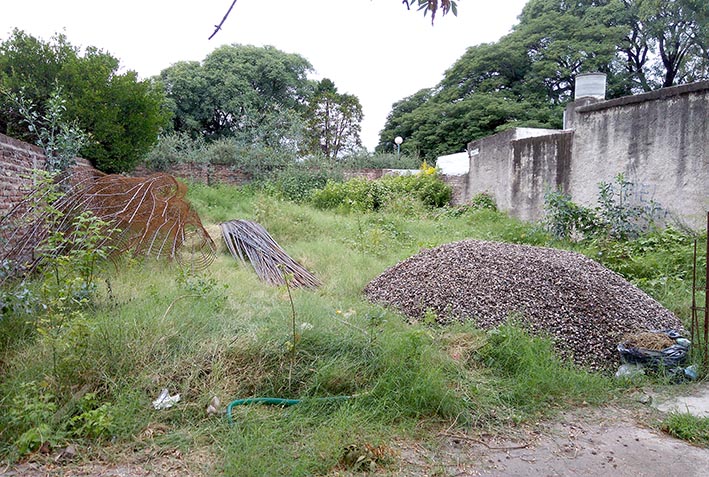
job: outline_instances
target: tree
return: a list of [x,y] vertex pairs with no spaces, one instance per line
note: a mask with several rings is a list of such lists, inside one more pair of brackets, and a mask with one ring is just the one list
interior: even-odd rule
[[16,29],[11,36],[0,44],[0,89],[6,93],[5,99],[0,99],[0,132],[32,142],[37,139],[26,127],[8,97],[22,96],[37,106],[41,115],[47,113],[42,109],[56,89],[61,90],[65,99],[65,120],[77,122],[78,127],[88,134],[89,140],[79,153],[99,169],[106,172],[117,172],[129,170],[143,157],[156,141],[161,130],[167,123],[170,114],[163,107],[165,99],[161,89],[150,81],[140,81],[134,71],[119,73],[120,65],[118,59],[95,47],[88,47],[84,53],[70,44],[64,35],[56,35],[48,42],[44,42]]
[[[431,22],[434,23],[436,13],[440,10],[444,16],[445,15],[450,12],[457,16],[457,1],[453,0],[403,0],[402,3],[410,10],[412,6],[416,6],[419,11],[423,11],[425,16],[431,11]],[[211,40],[221,29],[231,12],[237,0],[233,0],[226,13],[209,38]]]
[[343,151],[351,151],[361,147],[360,130],[363,116],[362,107],[357,97],[349,94],[339,94],[333,82],[326,78],[319,82],[311,99],[308,111],[306,115],[308,119],[308,127],[306,135],[306,151],[312,153],[320,153],[333,160]]
[[439,10],[445,15],[450,12],[457,16],[457,2],[453,0],[403,0],[402,2],[409,9],[413,6],[417,6],[417,10],[424,12],[424,16],[430,12],[431,12],[431,22],[434,23],[435,17]]
[[543,93],[546,98],[556,105],[563,104],[572,98],[575,85],[575,78],[579,73],[600,71],[610,73],[617,49],[617,45],[622,41],[623,28],[616,25],[615,16],[617,12],[615,0],[585,0],[570,2],[562,0],[530,0],[524,8],[519,22],[511,36],[527,54],[530,60],[529,67],[524,76],[524,81],[530,89]]
[[173,114],[173,128],[179,132],[184,132],[210,140],[226,137],[235,137],[247,142],[262,141],[265,145],[275,147],[284,141],[297,140],[293,136],[299,128],[299,118],[307,106],[307,100],[312,92],[312,84],[307,78],[307,73],[312,70],[310,63],[300,55],[285,53],[271,46],[262,47],[235,45],[221,46],[208,55],[202,63],[190,62],[180,62],[162,71],[159,78],[168,98]]
[[709,5],[703,0],[635,0],[630,6],[637,16],[632,19],[638,35],[646,45],[656,47],[655,55],[661,63],[649,64],[651,68],[661,71],[656,81],[664,88],[680,83],[707,78],[707,59],[704,54],[709,46],[705,35],[709,19]]
[[409,144],[409,139],[413,136],[416,126],[415,118],[411,114],[420,107],[427,103],[432,97],[432,90],[429,88],[425,88],[412,95],[401,100],[393,104],[392,110],[388,115],[384,126],[380,134],[379,144],[376,146],[375,150],[380,153],[385,153],[392,152],[392,148],[394,144],[394,139],[398,136],[407,139],[403,146],[404,151],[408,153],[414,153],[419,151],[415,144]]
[[529,0],[513,30],[497,42],[470,47],[460,59],[446,71],[443,80],[435,87],[394,104],[380,137],[379,151],[386,150],[396,135],[404,137],[406,148],[413,148],[429,160],[440,154],[458,152],[468,141],[514,126],[560,127],[564,105],[572,99],[578,73],[599,71],[608,74],[608,96],[612,98],[709,77],[709,3],[702,0]]

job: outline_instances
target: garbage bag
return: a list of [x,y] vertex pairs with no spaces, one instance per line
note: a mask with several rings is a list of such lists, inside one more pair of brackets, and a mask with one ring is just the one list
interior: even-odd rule
[[618,349],[622,363],[633,364],[638,364],[649,368],[656,369],[663,368],[667,370],[678,368],[682,368],[687,364],[689,357],[689,353],[690,341],[683,337],[681,333],[675,330],[662,330],[655,333],[662,333],[674,340],[674,344],[661,350],[655,350],[632,346],[629,342],[623,342],[618,345]]

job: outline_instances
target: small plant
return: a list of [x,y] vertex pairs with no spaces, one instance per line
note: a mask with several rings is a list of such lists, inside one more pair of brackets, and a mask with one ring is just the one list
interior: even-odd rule
[[17,437],[13,443],[21,456],[34,451],[46,442],[54,446],[58,445],[65,437],[64,433],[53,425],[53,420],[57,407],[54,395],[47,391],[41,391],[35,382],[28,382],[20,385],[20,389],[16,393],[8,410],[8,423]]
[[472,197],[469,202],[469,206],[474,209],[479,210],[487,210],[496,211],[498,210],[497,205],[493,196],[489,193],[485,192],[481,192]]
[[77,438],[99,438],[109,436],[113,430],[114,425],[113,408],[110,403],[100,403],[96,393],[87,393],[79,400],[76,414],[67,420],[66,425],[67,432],[69,436]]
[[31,133],[36,136],[36,143],[44,152],[47,158],[46,169],[50,172],[61,172],[75,164],[75,160],[81,149],[88,141],[88,137],[79,127],[77,122],[67,122],[64,117],[66,110],[65,101],[62,97],[61,91],[58,87],[50,96],[45,106],[47,111],[44,115],[37,112],[35,105],[21,94],[16,98],[10,98]]
[[578,205],[573,202],[568,194],[559,191],[549,190],[545,193],[544,200],[544,208],[545,212],[544,223],[546,230],[558,239],[572,239],[585,238],[587,234],[592,233],[597,229],[597,219],[593,210]]
[[652,200],[646,200],[638,192],[638,185],[630,181],[629,182],[622,173],[616,176],[615,183],[600,182],[599,187],[599,206],[597,210],[598,216],[609,237],[618,240],[626,240],[634,238],[656,226],[665,214],[661,207]]
[[[95,393],[87,393],[77,400],[73,406],[65,406],[59,411],[56,396],[32,381],[21,384],[7,411],[7,423],[17,436],[14,443],[18,453],[24,455],[36,451],[42,446],[56,448],[70,438],[97,438],[109,436],[113,429],[112,405],[108,403],[100,403]],[[64,415],[65,409],[69,409],[69,413]]]

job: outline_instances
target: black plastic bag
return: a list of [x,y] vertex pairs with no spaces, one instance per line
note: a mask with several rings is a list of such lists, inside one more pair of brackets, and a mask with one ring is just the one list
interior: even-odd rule
[[670,370],[684,367],[687,363],[689,359],[689,352],[690,342],[686,339],[676,330],[665,330],[656,332],[667,335],[671,339],[676,340],[674,344],[662,350],[654,350],[630,346],[627,342],[621,343],[617,347],[621,358],[621,362],[629,364],[638,364],[653,369],[661,369]]

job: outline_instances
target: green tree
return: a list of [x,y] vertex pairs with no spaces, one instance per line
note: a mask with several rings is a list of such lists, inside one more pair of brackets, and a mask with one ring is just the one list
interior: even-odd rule
[[[77,122],[78,127],[88,134],[89,140],[79,153],[99,169],[106,172],[117,172],[129,170],[144,156],[156,141],[159,133],[169,120],[169,112],[164,109],[164,96],[159,87],[149,81],[140,81],[134,71],[119,73],[120,62],[108,53],[94,47],[88,47],[83,53],[69,43],[64,35],[56,35],[47,43],[19,30],[15,30],[9,38],[0,44],[0,88],[6,93],[5,98],[22,96],[40,108],[47,104],[51,94],[59,88],[65,98],[65,120]],[[0,132],[32,142],[37,142],[34,134],[26,128],[10,100],[0,101]],[[38,114],[46,115],[41,109]]]
[[706,34],[709,23],[709,4],[704,0],[636,0],[632,2],[625,0],[626,5],[636,15],[631,17],[632,23],[644,44],[651,48],[652,54],[646,62],[647,69],[658,72],[654,84],[664,87],[707,78],[707,59],[705,54],[709,45]]
[[313,96],[310,100],[307,113],[306,152],[315,154],[320,153],[326,157],[332,159],[336,158],[342,151],[353,151],[361,147],[361,140],[360,136],[363,114],[362,107],[357,97],[353,95],[338,93],[336,86],[330,79],[325,78],[318,83]]
[[285,53],[273,47],[258,47],[233,44],[219,47],[209,54],[202,63],[190,62],[177,63],[162,71],[159,80],[162,84],[174,115],[173,126],[176,131],[188,133],[193,136],[203,135],[208,140],[230,137],[238,138],[246,142],[261,142],[270,147],[276,147],[286,142],[296,140],[301,127],[300,118],[306,107],[307,100],[312,92],[312,85],[306,74],[312,70],[310,63],[300,55]]
[[461,150],[471,140],[514,126],[560,127],[564,105],[573,97],[576,76],[580,73],[598,71],[606,73],[608,78],[608,94],[611,98],[671,85],[707,78],[709,63],[709,3],[701,0],[529,0],[512,32],[494,43],[473,46],[448,70],[439,84],[395,104],[380,135],[379,151],[388,150],[395,135],[403,136],[406,152],[416,151],[427,159]]
[[414,7],[418,10],[424,12],[424,16],[430,12],[432,25],[434,21],[437,13],[440,10],[443,15],[445,15],[450,12],[457,16],[457,2],[453,0],[404,0],[401,2],[409,8]]

